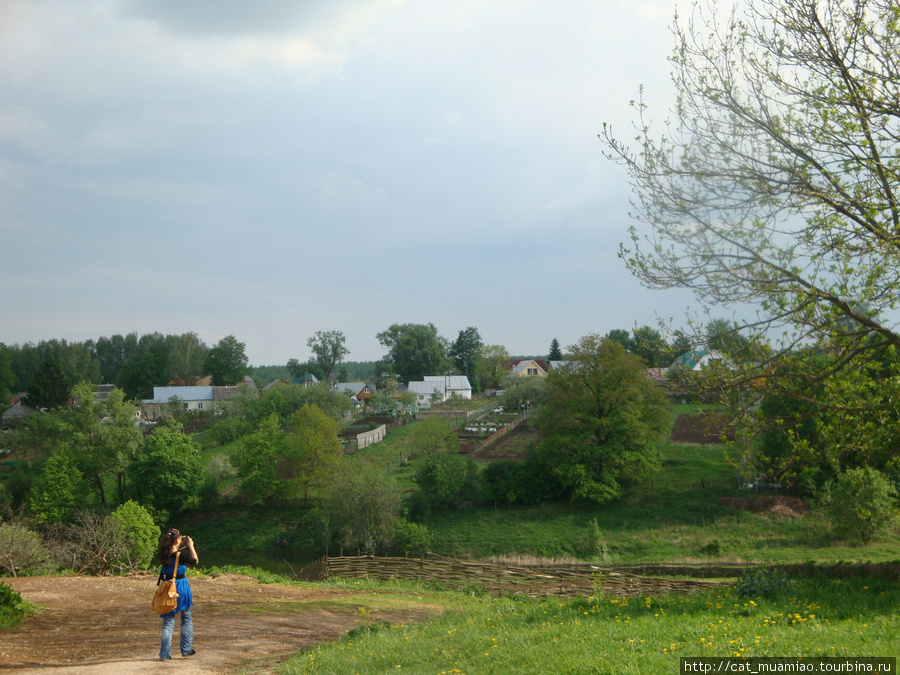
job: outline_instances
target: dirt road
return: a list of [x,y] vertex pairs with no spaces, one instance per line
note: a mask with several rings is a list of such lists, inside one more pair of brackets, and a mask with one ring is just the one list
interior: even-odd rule
[[441,608],[413,596],[386,612],[366,605],[366,601],[345,590],[261,584],[252,579],[237,575],[192,579],[196,655],[184,659],[177,650],[178,628],[177,620],[171,661],[158,661],[160,621],[149,606],[157,577],[148,575],[130,577],[29,577],[3,580],[26,599],[42,607],[38,614],[17,630],[0,632],[0,672],[27,673],[33,675],[120,675],[166,673],[201,675],[247,672],[265,673],[289,656],[310,645],[337,639],[356,626],[381,621],[394,623],[423,621],[439,613]]

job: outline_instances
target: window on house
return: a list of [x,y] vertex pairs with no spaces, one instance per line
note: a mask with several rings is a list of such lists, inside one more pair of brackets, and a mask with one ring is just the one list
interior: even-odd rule
[[536,374],[537,376],[538,372],[537,368],[528,368],[527,371],[527,375],[531,376]]

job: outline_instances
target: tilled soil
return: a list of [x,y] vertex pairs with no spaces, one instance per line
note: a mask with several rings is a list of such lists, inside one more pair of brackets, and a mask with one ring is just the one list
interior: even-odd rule
[[3,580],[27,600],[41,607],[36,616],[14,631],[0,631],[0,671],[46,675],[114,675],[175,672],[185,675],[236,673],[240,671],[266,673],[275,665],[308,646],[340,638],[356,626],[377,622],[408,623],[425,620],[439,613],[441,608],[411,597],[402,609],[385,611],[354,603],[352,591],[259,583],[247,577],[231,575],[191,580],[194,603],[195,656],[182,658],[178,649],[179,621],[177,617],[171,661],[159,662],[160,619],[149,606],[157,577],[146,575],[127,577],[27,577]]

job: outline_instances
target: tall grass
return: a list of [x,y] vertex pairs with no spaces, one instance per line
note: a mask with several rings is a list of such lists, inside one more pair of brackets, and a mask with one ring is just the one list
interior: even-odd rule
[[777,599],[741,598],[732,587],[690,596],[621,598],[597,596],[572,600],[474,599],[465,612],[449,613],[427,624],[375,626],[381,630],[359,631],[341,641],[312,649],[289,660],[278,671],[284,675],[304,673],[357,673],[361,675],[391,672],[425,674],[456,673],[600,673],[669,674],[677,672],[680,656],[895,656],[900,650],[900,591],[895,584],[865,579],[834,580],[814,579],[797,582],[790,595]]

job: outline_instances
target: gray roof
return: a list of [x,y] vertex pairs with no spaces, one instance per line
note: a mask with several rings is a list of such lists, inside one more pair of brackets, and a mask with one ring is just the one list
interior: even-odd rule
[[467,376],[463,375],[447,375],[445,376],[426,376],[423,378],[425,382],[442,382],[445,389],[449,391],[471,390],[472,388]]
[[409,382],[408,387],[408,391],[418,395],[431,395],[436,392],[442,394],[443,394],[445,390],[443,381],[443,377],[438,380],[430,380]]
[[202,401],[213,400],[213,386],[166,386],[166,387],[153,387],[153,399],[149,402],[154,403],[166,403],[174,397],[186,402],[189,401]]
[[373,392],[377,391],[375,387],[364,382],[344,382],[340,383],[336,383],[334,387],[335,390],[341,393],[348,393],[352,396],[355,396],[363,391],[367,386]]
[[545,372],[541,365],[534,360],[523,360],[517,364],[512,370],[512,374],[519,375],[526,372],[529,367],[537,367],[541,372]]

